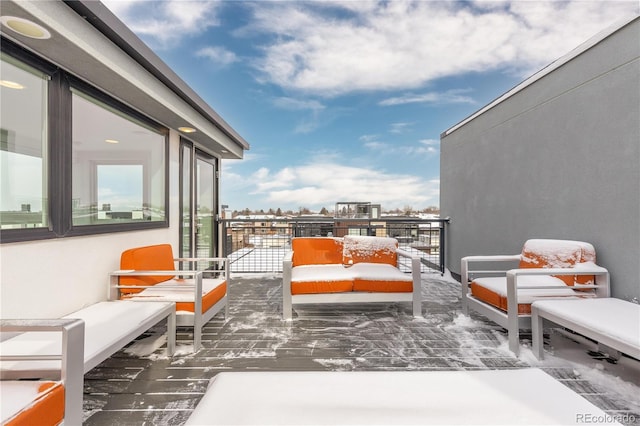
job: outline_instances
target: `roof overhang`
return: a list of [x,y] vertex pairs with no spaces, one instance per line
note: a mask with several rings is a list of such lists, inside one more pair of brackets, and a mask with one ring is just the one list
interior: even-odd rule
[[42,26],[52,34],[49,39],[37,39],[26,37],[2,27],[2,35],[98,88],[145,115],[172,129],[188,126],[198,130],[185,136],[200,148],[220,158],[240,159],[250,145],[130,30],[99,1],[16,1],[2,1],[2,15],[23,18]]

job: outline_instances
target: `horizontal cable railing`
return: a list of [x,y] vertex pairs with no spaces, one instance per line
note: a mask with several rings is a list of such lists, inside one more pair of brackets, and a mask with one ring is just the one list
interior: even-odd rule
[[[423,272],[444,272],[444,244],[447,219],[392,218],[370,219],[299,218],[298,218],[289,219],[220,219],[221,236],[223,243],[223,255],[230,258],[231,272],[282,272],[282,260],[286,252],[291,250],[291,239],[297,237],[342,237],[346,235],[363,235],[396,238],[400,248],[417,255],[421,258]],[[400,258],[400,268],[408,272],[410,268],[410,259]]]

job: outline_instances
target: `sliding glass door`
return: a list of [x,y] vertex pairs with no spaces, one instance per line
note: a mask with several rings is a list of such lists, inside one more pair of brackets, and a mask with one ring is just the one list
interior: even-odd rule
[[216,223],[217,209],[217,159],[198,150],[189,142],[183,141],[181,151],[181,257],[215,257],[217,253],[217,228]]

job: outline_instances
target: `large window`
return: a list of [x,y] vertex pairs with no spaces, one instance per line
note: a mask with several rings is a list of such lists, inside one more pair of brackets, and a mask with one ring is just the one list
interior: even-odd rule
[[8,56],[3,54],[0,63],[0,229],[46,228],[48,224],[47,136],[47,76]]
[[164,135],[81,92],[74,90],[72,97],[72,141],[72,174],[73,226],[150,221],[164,221],[166,216],[165,207],[165,139]]
[[40,58],[34,56],[3,38],[0,65],[0,243],[164,227],[168,226],[168,133],[167,129]]

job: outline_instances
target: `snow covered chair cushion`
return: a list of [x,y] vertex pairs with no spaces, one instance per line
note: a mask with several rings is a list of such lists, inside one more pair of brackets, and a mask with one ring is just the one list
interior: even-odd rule
[[345,268],[341,263],[338,264],[304,265],[293,267],[291,273],[291,294],[309,294],[349,292],[353,291],[353,276],[349,268]]
[[353,278],[349,271],[343,267],[343,242],[341,238],[323,237],[313,237],[309,238],[293,238],[292,243],[293,258],[292,259],[291,294],[307,294],[348,292],[353,291]]
[[364,236],[352,236],[348,235],[344,237],[343,248],[343,262],[345,265],[365,263],[387,264],[395,267],[397,264],[397,254],[398,242],[395,238]]
[[29,426],[33,425],[46,426],[58,425],[64,420],[65,395],[64,386],[61,382],[41,381],[2,381],[1,385],[2,391],[2,398],[0,424],[7,426]]
[[409,293],[413,291],[413,278],[411,274],[406,274],[400,271],[397,267],[384,263],[358,263],[349,268],[354,277],[353,291],[376,292],[407,292]]
[[[576,264],[588,262],[596,263],[596,254],[593,245],[585,242],[564,240],[538,239],[533,239],[527,241],[523,246],[519,268],[567,268],[574,267]],[[558,276],[566,285],[571,286],[583,284],[592,284],[596,281],[594,275],[580,275],[576,276]]]
[[[120,285],[127,286],[153,286],[153,288],[139,289],[121,289],[121,299],[159,301],[171,301],[176,303],[176,312],[195,312],[194,290],[186,286],[182,290],[178,286],[193,283],[193,279],[185,279],[177,278],[173,275],[144,276],[144,275],[130,277],[120,277]],[[120,266],[122,270],[157,271],[176,271],[171,244],[161,244],[128,249],[122,253]],[[219,278],[202,278],[202,313],[206,312],[225,296],[227,291],[227,284],[225,279]]]
[[[519,268],[569,268],[584,262],[595,262],[595,250],[591,244],[577,241],[542,239],[533,239],[527,241],[523,246]],[[555,287],[557,288],[523,289],[518,291],[518,314],[531,314],[531,302],[541,298],[571,296],[594,296],[592,289],[579,293],[568,287],[594,283],[593,275],[563,276],[550,276],[524,276],[519,278],[518,283],[519,287]],[[470,285],[471,294],[476,298],[506,312],[507,308],[507,289],[505,277],[485,277],[474,279]]]

